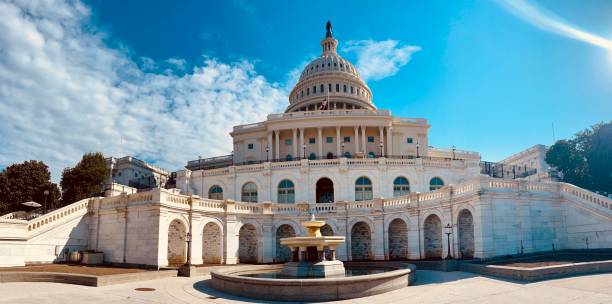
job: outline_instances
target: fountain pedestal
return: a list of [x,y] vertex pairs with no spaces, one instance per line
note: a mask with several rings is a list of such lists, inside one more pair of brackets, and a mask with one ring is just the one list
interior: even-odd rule
[[[294,277],[321,277],[344,276],[345,270],[343,262],[336,260],[335,250],[337,245],[344,243],[345,239],[343,236],[322,236],[320,232],[320,228],[325,225],[325,221],[318,221],[312,220],[301,223],[308,231],[308,235],[303,237],[293,237],[280,239],[281,244],[290,247],[292,252],[292,261],[285,264],[281,272],[282,275]],[[330,256],[326,258],[325,248],[327,247]]]

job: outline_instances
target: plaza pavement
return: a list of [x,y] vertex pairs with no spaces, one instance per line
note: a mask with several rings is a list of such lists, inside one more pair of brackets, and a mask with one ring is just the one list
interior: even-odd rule
[[[526,284],[495,279],[462,272],[442,272],[421,270],[417,272],[417,281],[415,285],[388,293],[369,297],[343,301],[336,303],[514,303],[612,303],[612,274],[604,274],[574,277]],[[219,293],[210,288],[207,282],[210,276],[191,278],[171,278],[102,287],[90,287],[52,283],[0,283],[0,303],[144,303],[239,303],[243,302],[260,303],[261,301],[237,298]],[[155,288],[155,291],[134,291],[139,287]]]

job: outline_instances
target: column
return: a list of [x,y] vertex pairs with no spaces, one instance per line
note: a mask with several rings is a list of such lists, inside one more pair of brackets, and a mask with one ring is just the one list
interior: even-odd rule
[[379,151],[384,157],[385,153],[384,136],[384,127],[379,127],[379,140],[378,147],[380,150],[380,145],[382,142],[382,149]]
[[358,128],[356,125],[354,128],[354,137],[355,153],[356,155],[359,151],[359,135]]
[[393,155],[392,138],[392,127],[388,126],[390,127],[387,127],[387,154],[392,155]]
[[367,150],[366,141],[367,143],[366,136],[366,128],[367,127],[363,126],[361,128],[362,134],[362,138],[361,136],[362,143],[361,147],[364,153],[367,157]]
[[298,157],[298,153],[297,136],[297,129],[294,128],[293,130],[292,128],[293,134],[292,144],[293,148],[293,157],[297,158]]
[[336,155],[337,157],[341,157],[341,141],[340,132],[340,128],[338,125],[336,128],[336,150],[337,148]]
[[322,129],[320,126],[318,129],[318,140],[317,138],[318,144],[318,154],[319,158],[323,159],[323,150],[322,133]]
[[268,151],[267,152],[266,159],[271,159],[272,157],[273,146],[272,145],[272,132],[268,132],[267,135],[267,143],[266,147]]
[[299,151],[300,149],[299,155],[301,155],[301,158],[305,158],[305,152],[303,148],[304,146],[304,128],[300,128],[300,136]]
[[275,159],[279,159],[280,158],[279,143],[279,138],[280,130],[276,130],[275,133]]

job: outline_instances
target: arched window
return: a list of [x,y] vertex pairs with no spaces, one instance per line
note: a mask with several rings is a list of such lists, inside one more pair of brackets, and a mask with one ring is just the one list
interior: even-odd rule
[[375,158],[375,153],[373,152],[369,152],[368,154],[368,158]]
[[315,153],[310,153],[308,158],[311,160],[316,160],[316,158],[317,158]]
[[211,199],[219,200],[223,200],[223,190],[220,186],[216,185],[215,185],[211,187],[208,192],[208,198]]
[[351,158],[351,153],[349,152],[344,152],[344,157],[347,158]]
[[327,159],[333,159],[334,157],[333,153],[329,152],[327,154]]
[[435,177],[430,180],[430,191],[438,190],[444,186],[444,183],[442,179],[438,177]]
[[244,184],[242,188],[242,201],[245,202],[257,202],[257,186],[253,182],[249,182],[245,184]]
[[278,188],[278,203],[294,203],[295,201],[295,193],[294,184],[292,181],[285,179],[280,182]]
[[292,155],[290,154],[289,153],[286,157],[286,161],[292,161],[293,159]]
[[373,198],[372,189],[372,184],[370,180],[366,177],[359,177],[355,183],[355,201],[371,200]]
[[410,191],[410,187],[409,182],[405,177],[398,177],[394,180],[393,187],[393,196],[396,197],[407,195],[408,195]]

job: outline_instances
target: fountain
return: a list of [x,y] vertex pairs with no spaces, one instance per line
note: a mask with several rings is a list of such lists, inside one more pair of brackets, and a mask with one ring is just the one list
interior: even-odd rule
[[[291,250],[291,261],[284,265],[281,275],[292,277],[320,277],[345,276],[345,271],[344,264],[340,261],[336,259],[336,246],[345,242],[345,237],[341,236],[321,236],[320,228],[325,225],[325,221],[317,221],[312,213],[310,220],[301,223],[307,230],[307,236],[284,238],[280,240],[281,245],[288,246]],[[326,260],[325,247],[329,250],[330,259]]]
[[[325,301],[355,298],[378,294],[405,287],[411,284],[415,280],[416,269],[414,265],[402,262],[350,262],[344,263],[336,259],[336,248],[345,242],[345,236],[321,236],[320,228],[325,225],[325,221],[316,220],[312,214],[310,220],[302,222],[307,231],[306,236],[284,238],[280,240],[281,245],[288,246],[291,250],[291,261],[281,265],[255,265],[227,268],[211,272],[212,287],[223,292],[243,297],[266,300],[287,301]],[[326,248],[328,252],[326,257]]]

